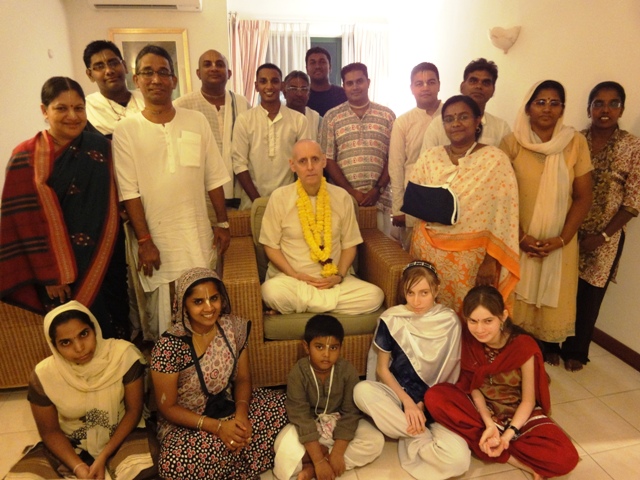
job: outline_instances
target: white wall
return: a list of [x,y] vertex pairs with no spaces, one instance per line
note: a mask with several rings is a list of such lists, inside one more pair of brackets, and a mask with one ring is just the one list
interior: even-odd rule
[[[228,53],[226,10],[239,12],[241,18],[261,18],[273,20],[310,20],[313,32],[339,32],[339,25],[356,22],[388,24],[390,32],[392,85],[397,85],[390,106],[399,114],[412,106],[408,75],[413,66],[422,61],[432,61],[440,68],[443,99],[457,92],[464,66],[472,59],[482,56],[495,60],[501,70],[495,96],[488,109],[511,122],[526,90],[535,81],[549,77],[561,81],[569,91],[565,122],[580,128],[586,126],[586,97],[591,87],[602,80],[617,80],[627,88],[628,100],[621,126],[640,136],[640,65],[634,57],[640,41],[640,3],[635,0],[604,2],[597,0],[485,0],[479,3],[468,0],[376,0],[353,2],[326,0],[321,3],[296,0],[205,0],[203,13],[138,12],[97,12],[89,8],[85,0],[2,0],[2,26],[0,34],[4,47],[5,68],[0,69],[2,115],[0,119],[0,180],[4,182],[4,166],[12,148],[44,127],[39,110],[39,90],[45,79],[53,75],[69,75],[79,80],[89,93],[95,89],[85,77],[81,56],[85,45],[93,39],[106,38],[109,27],[183,27],[188,29],[193,86],[198,87],[195,72],[197,57],[203,51],[212,47]],[[640,297],[634,289],[640,282],[640,220],[632,220],[622,260],[618,285],[611,285],[604,303],[598,327],[640,353]],[[493,26],[509,26],[522,25],[520,39],[506,56],[490,44],[486,31]]]
[[45,9],[43,0],[1,0],[2,27],[0,29],[0,44],[3,45],[2,64],[0,71],[0,103],[2,110],[0,117],[0,185],[4,185],[5,166],[14,147],[24,140],[32,137],[46,126],[40,110],[40,91],[44,81],[52,76],[59,75],[70,75],[72,71],[72,63],[66,16],[62,0],[47,0]]

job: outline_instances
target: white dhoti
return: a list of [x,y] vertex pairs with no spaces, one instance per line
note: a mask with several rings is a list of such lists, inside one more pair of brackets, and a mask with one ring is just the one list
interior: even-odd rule
[[401,466],[416,479],[442,480],[463,474],[468,470],[470,463],[470,451],[464,439],[438,423],[431,424],[423,433],[412,436],[407,433],[408,424],[401,402],[393,390],[381,382],[369,381],[363,381],[356,385],[354,392],[354,400],[359,409],[371,417],[377,426],[386,436],[399,440],[398,447],[398,454]]
[[319,289],[285,274],[281,273],[268,279],[261,287],[262,296],[265,303],[268,307],[284,314],[309,312],[316,313],[333,312],[331,313],[354,315],[370,313],[376,311],[381,305],[384,299],[384,293],[379,287],[359,279],[351,275],[347,275],[341,283],[329,289]]
[[[273,472],[275,477],[280,480],[288,480],[295,477],[303,469],[302,460],[306,452],[304,445],[300,441],[295,425],[289,424],[283,428],[276,438],[274,446],[276,454]],[[368,464],[375,460],[382,452],[385,442],[383,434],[366,420],[361,419],[355,432],[355,436],[349,443],[344,455],[346,469],[348,470]],[[331,451],[335,442],[334,440],[320,437],[319,442]]]

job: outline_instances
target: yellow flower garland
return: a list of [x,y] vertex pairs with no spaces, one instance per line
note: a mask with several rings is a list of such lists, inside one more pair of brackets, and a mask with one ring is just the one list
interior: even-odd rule
[[310,254],[312,261],[322,264],[322,277],[328,277],[338,274],[338,269],[336,265],[332,263],[331,255],[332,237],[332,230],[330,200],[326,185],[326,180],[322,178],[316,201],[316,211],[314,215],[310,199],[299,180],[297,180],[296,185],[298,196],[296,203],[305,241],[310,249]]

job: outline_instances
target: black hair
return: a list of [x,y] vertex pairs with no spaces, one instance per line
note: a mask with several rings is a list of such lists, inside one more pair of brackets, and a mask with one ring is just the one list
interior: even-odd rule
[[308,62],[309,57],[313,54],[322,54],[326,56],[329,64],[331,64],[331,56],[329,52],[329,51],[322,47],[317,46],[311,48],[306,52],[305,57],[305,66]]
[[484,58],[479,58],[472,61],[465,67],[463,74],[463,81],[466,81],[470,74],[476,71],[486,71],[492,78],[494,86],[497,82],[498,76],[498,68],[495,63]]
[[160,46],[151,44],[148,44],[139,51],[136,57],[135,62],[135,69],[137,74],[139,70],[139,65],[141,58],[148,54],[153,54],[164,58],[168,61],[171,73],[174,73],[174,67],[173,60],[167,50]]
[[330,315],[322,314],[318,314],[310,318],[306,324],[304,334],[304,341],[309,345],[313,339],[319,337],[334,337],[342,344],[344,337],[344,328],[338,319]]
[[358,62],[354,62],[345,66],[341,70],[341,78],[344,83],[346,74],[355,71],[359,71],[363,72],[364,76],[368,79],[368,70],[366,65],[362,63]]
[[622,103],[622,107],[624,107],[626,99],[626,94],[624,89],[622,85],[616,82],[612,81],[606,81],[598,84],[593,88],[589,94],[588,100],[587,109],[589,109],[591,104],[598,93],[602,90],[610,89],[616,91]]
[[293,70],[285,77],[284,82],[285,83],[289,82],[289,81],[297,78],[306,81],[307,84],[310,84],[310,80],[308,75],[306,73],[299,70]]
[[185,291],[183,298],[183,303],[182,307],[184,308],[186,300],[192,294],[195,287],[201,284],[209,282],[213,282],[215,284],[218,291],[221,297],[221,309],[220,314],[231,314],[231,307],[229,297],[223,282],[219,279],[212,277],[208,277],[206,278],[202,278],[193,282]]
[[50,325],[48,332],[49,338],[55,347],[56,341],[56,335],[58,327],[74,319],[78,320],[91,328],[95,332],[96,329],[94,324],[88,314],[84,311],[72,309],[62,312],[53,319]]
[[564,107],[565,101],[565,90],[562,84],[554,80],[545,80],[538,85],[527,102],[525,107],[526,111],[528,111],[532,103],[541,90],[550,89],[556,91]]
[[282,72],[280,68],[276,65],[272,63],[264,63],[257,68],[256,73],[256,79],[258,78],[259,72],[263,69],[272,69],[277,70],[280,76],[280,79],[282,79]]
[[[446,100],[442,107],[441,112],[442,119],[444,119],[445,113],[447,108],[452,105],[456,103],[464,103],[471,109],[475,119],[482,117],[482,113],[479,106],[474,99],[468,96],[464,95],[455,95]],[[481,123],[475,133],[475,138],[477,142],[482,133],[483,127]]]
[[435,75],[438,81],[440,81],[439,72],[437,68],[433,63],[427,62],[422,62],[414,67],[411,72],[411,82],[413,82],[413,79],[416,74],[425,71],[432,71]]
[[62,93],[71,90],[75,91],[84,101],[85,97],[82,87],[72,78],[58,76],[49,78],[43,85],[41,92],[41,103],[46,107]]
[[91,64],[91,57],[96,54],[102,51],[107,49],[112,51],[120,60],[124,60],[123,59],[121,52],[117,46],[113,42],[105,40],[97,40],[88,44],[85,48],[83,55],[83,60],[86,68],[90,68]]

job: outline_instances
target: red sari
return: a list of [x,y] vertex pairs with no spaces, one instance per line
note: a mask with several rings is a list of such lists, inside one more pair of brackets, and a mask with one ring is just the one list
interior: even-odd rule
[[[45,131],[16,147],[8,164],[2,198],[2,210],[0,224],[0,300],[43,315],[53,307],[45,292],[45,286],[68,284],[72,290],[71,298],[89,307],[98,319],[107,338],[113,336],[107,317],[108,313],[94,310],[93,305],[98,296],[111,260],[119,226],[118,204],[112,168],[110,142],[98,133],[83,132],[60,152],[56,152],[52,137]],[[101,299],[99,311],[105,302]]]
[[[491,363],[487,357],[483,344],[479,342],[465,328],[462,343],[461,375],[456,385],[448,384],[441,384],[431,387],[425,395],[425,405],[435,420],[464,438],[475,455],[483,461],[491,462],[506,463],[512,454],[518,460],[546,478],[565,475],[575,468],[579,459],[578,453],[570,440],[560,427],[547,417],[550,410],[550,398],[547,377],[541,352],[535,340],[527,334],[513,334],[501,351]],[[493,377],[505,373],[513,373],[520,377],[520,392],[521,390],[521,367],[532,355],[534,359],[534,376],[536,405],[527,421],[520,429],[522,435],[516,440],[512,440],[508,449],[503,451],[499,457],[489,457],[480,448],[479,444],[486,427],[470,396],[471,390],[478,389],[484,394]],[[510,420],[493,417],[500,432],[504,430]]]

